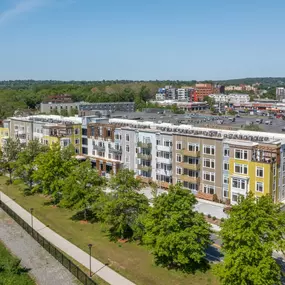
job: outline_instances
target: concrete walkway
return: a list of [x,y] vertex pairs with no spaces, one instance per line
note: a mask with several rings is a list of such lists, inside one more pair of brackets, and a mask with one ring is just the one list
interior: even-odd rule
[[[33,218],[33,228],[37,231],[47,240],[85,267],[89,269],[89,255],[79,248],[62,237],[42,223],[37,218]],[[135,285],[135,284],[108,267],[96,259],[92,257],[91,266],[92,272],[96,272],[98,276],[108,283],[112,285]],[[29,212],[24,209],[9,197],[0,191],[1,199],[3,203],[4,203],[21,217],[26,222],[31,225],[31,216]]]

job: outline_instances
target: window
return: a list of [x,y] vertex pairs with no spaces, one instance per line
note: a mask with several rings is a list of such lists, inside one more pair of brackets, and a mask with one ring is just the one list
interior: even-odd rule
[[179,154],[177,154],[176,157],[176,162],[182,162],[182,156]]
[[264,176],[264,171],[263,167],[256,167],[256,176],[259,177],[263,178]]
[[77,147],[75,150],[76,154],[79,154],[79,149]]
[[126,134],[126,141],[130,141],[130,139],[129,134]]
[[176,173],[177,175],[181,175],[182,173],[182,168],[178,167],[176,169]]
[[238,202],[238,194],[236,193],[232,193],[232,201],[234,202]]
[[203,148],[203,153],[206,154],[211,155],[215,155],[215,146],[211,145],[204,145]]
[[164,141],[164,146],[171,147],[172,146],[172,142],[170,141]]
[[176,142],[176,148],[177,150],[181,150],[182,148],[182,142]]
[[189,143],[188,146],[188,151],[199,151],[199,145],[197,144],[193,144]]
[[256,182],[256,191],[259,192],[263,192],[264,186],[263,182]]
[[224,184],[228,184],[229,182],[229,177],[224,175],[223,178],[223,182]]
[[209,168],[215,168],[215,161],[214,159],[204,158],[203,161],[203,166]]
[[110,153],[108,155],[109,160],[110,159],[112,158],[112,157]]
[[76,145],[79,144],[79,139],[75,139],[75,143]]
[[224,198],[228,198],[229,196],[229,191],[227,190],[223,190],[223,196]]
[[238,189],[245,190],[246,188],[246,181],[244,179],[234,178],[232,180],[232,188],[236,188]]
[[210,185],[204,185],[203,190],[204,193],[211,194],[215,194],[215,187]]
[[215,173],[213,172],[203,172],[203,178],[206,182],[207,181],[215,182]]
[[273,168],[273,175],[276,176],[276,165],[274,165]]
[[88,143],[88,142],[87,138],[82,138],[82,143],[83,145],[87,145]]
[[129,156],[126,156],[125,158],[125,162],[128,163],[129,161]]
[[126,152],[129,152],[129,145],[126,145]]
[[235,149],[235,158],[238,159],[247,160],[248,158],[248,152],[247,150]]
[[111,129],[107,129],[107,137],[111,137]]
[[160,141],[158,140],[156,140],[156,145],[160,145]]
[[246,174],[244,175],[248,174],[248,166],[244,164],[235,164],[235,167],[234,172],[240,174]]
[[229,157],[230,151],[229,149],[225,148],[224,151],[224,157]]
[[79,133],[79,129],[77,127],[75,130],[75,135],[78,135]]
[[224,170],[229,170],[229,163],[228,162],[224,162],[223,166]]

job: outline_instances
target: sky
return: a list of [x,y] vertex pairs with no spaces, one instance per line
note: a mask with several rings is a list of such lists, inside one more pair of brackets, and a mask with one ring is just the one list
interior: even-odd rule
[[285,19],[284,15],[285,7],[285,0],[130,0],[0,0],[0,80],[30,79],[41,80],[106,80],[110,79],[151,80],[215,80],[250,77],[285,77],[285,39],[284,35]]

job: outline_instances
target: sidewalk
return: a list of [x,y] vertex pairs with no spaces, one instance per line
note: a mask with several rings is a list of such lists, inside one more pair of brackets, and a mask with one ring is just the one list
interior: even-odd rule
[[[64,252],[85,267],[89,269],[89,255],[79,248],[62,237],[42,223],[38,219],[34,217],[33,220],[33,228],[41,234],[41,235],[55,246]],[[98,276],[108,283],[112,285],[135,285],[135,284],[119,274],[102,263],[96,259],[92,257],[91,262],[91,266],[92,272],[96,272]],[[11,208],[15,212],[25,221],[29,224],[31,224],[31,214],[20,206],[1,191],[0,192],[2,202]]]

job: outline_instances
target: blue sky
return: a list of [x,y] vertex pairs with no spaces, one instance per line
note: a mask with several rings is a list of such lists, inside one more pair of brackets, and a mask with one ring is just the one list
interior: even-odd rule
[[203,80],[210,79],[214,80],[247,77],[270,76],[285,76],[285,39],[284,35],[285,19],[284,15],[285,7],[285,0],[175,0],[4,0],[0,0],[0,80],[17,79],[97,80],[108,79],[129,79],[138,80],[158,79]]

